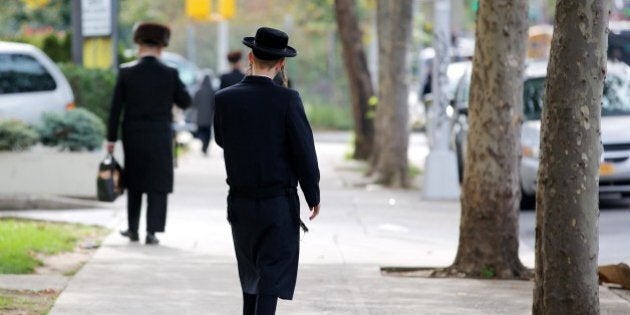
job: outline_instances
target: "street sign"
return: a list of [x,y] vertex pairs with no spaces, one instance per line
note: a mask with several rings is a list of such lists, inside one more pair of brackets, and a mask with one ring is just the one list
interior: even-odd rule
[[211,4],[212,0],[186,0],[185,7],[186,14],[194,20],[203,21],[209,20],[212,12]]
[[218,6],[219,16],[220,14],[223,19],[230,19],[234,17],[236,12],[236,7],[235,0],[218,0],[219,8]]
[[81,0],[81,20],[82,36],[87,37],[108,36],[112,34],[112,0]]

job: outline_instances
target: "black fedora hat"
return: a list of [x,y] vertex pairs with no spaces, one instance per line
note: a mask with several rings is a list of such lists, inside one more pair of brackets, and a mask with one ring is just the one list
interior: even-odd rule
[[242,43],[248,47],[252,48],[254,55],[258,58],[265,60],[272,60],[287,57],[294,57],[297,55],[297,51],[292,47],[287,45],[289,39],[287,34],[279,30],[267,27],[262,27],[257,30],[255,37],[247,37],[243,38]]
[[170,37],[170,29],[166,26],[161,24],[155,23],[145,22],[136,25],[134,31],[134,42],[138,44],[149,44],[161,46],[165,47],[168,46]]

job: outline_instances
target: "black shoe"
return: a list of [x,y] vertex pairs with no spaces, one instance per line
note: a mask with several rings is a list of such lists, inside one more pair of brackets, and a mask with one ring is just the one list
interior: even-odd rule
[[148,233],[145,240],[146,245],[157,245],[159,244],[159,240],[155,237],[154,233]]
[[119,231],[121,235],[130,239],[130,241],[135,242],[139,241],[139,237],[138,233],[133,231],[127,230],[123,231]]

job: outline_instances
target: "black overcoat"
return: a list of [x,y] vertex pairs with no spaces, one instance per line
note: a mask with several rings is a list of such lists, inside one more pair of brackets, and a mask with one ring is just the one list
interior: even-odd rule
[[179,77],[176,69],[167,66],[154,57],[144,57],[139,60],[120,68],[117,79],[111,105],[108,123],[108,141],[115,142],[118,136],[118,129],[121,111],[123,115],[122,132],[122,138],[124,154],[124,167],[125,185],[131,190],[143,192],[158,192],[169,193],[173,191],[172,105],[176,104],[183,109],[190,105],[191,99]]
[[221,75],[220,80],[220,88],[218,89],[223,89],[225,88],[233,85],[240,82],[244,77],[244,74],[240,71],[234,68],[231,72],[225,73]]
[[230,192],[228,198],[228,219],[231,224],[242,289],[245,293],[275,295],[285,299],[292,299],[295,286],[299,253],[299,201],[296,188],[298,183],[310,208],[319,204],[319,171],[312,133],[299,94],[295,91],[277,85],[270,78],[258,76],[247,76],[240,83],[219,91],[215,97],[215,140],[224,150],[224,156]]
[[195,94],[192,104],[197,111],[196,116],[197,114],[196,120],[197,126],[202,127],[206,127],[210,128],[212,125],[214,113],[214,96],[215,92],[211,85],[209,76],[205,76],[201,84],[199,90]]

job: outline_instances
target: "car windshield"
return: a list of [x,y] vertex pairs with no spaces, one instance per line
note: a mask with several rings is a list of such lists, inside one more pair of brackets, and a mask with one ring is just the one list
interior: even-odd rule
[[[603,94],[602,103],[602,116],[617,116],[630,115],[630,78],[609,73],[606,78]],[[543,98],[545,90],[545,78],[527,79],[524,84],[524,112],[525,120],[540,120],[543,106]]]

